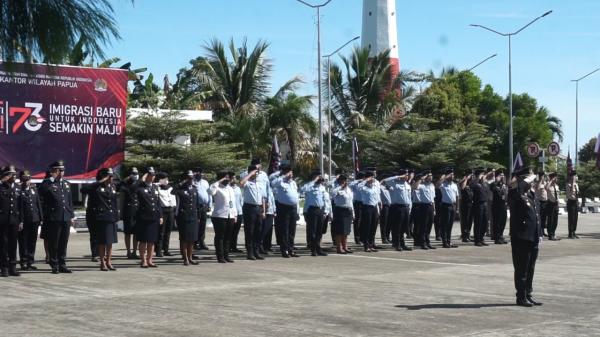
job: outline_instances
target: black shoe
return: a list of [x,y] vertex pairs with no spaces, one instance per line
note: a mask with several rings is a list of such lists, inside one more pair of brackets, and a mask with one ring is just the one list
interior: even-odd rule
[[580,238],[577,234],[573,233],[573,237],[576,239],[579,239]]
[[52,274],[59,274],[59,270],[58,267],[52,267]]
[[267,254],[263,247],[259,247],[258,249],[258,253],[262,254],[263,255],[267,255]]
[[413,249],[405,245],[401,245],[400,248],[405,251],[412,251]]
[[161,252],[157,252],[156,255],[156,257],[160,257],[159,258],[163,257],[163,254]]
[[445,248],[449,249],[450,247],[450,245],[446,243],[444,243],[442,247]]
[[127,259],[132,259],[133,257],[132,253],[130,252],[128,252],[126,256]]
[[482,247],[484,245],[480,242],[475,242],[475,244],[474,245],[478,247]]
[[286,251],[282,251],[281,254],[283,258],[290,258],[290,256]]
[[471,241],[467,238],[463,237],[462,240],[463,243],[467,243]]
[[133,256],[130,258],[134,259],[138,259],[138,256],[134,251],[131,256]]
[[197,249],[202,250],[210,250],[206,244],[205,243],[201,243],[200,245],[199,243],[199,248]]
[[257,259],[252,255],[247,255],[247,260],[255,261]]
[[29,265],[28,265],[21,263],[20,265],[20,269],[23,270],[29,270]]
[[13,276],[17,277],[22,275],[17,271],[16,266],[11,266],[9,269],[8,274],[9,272],[9,276]]
[[58,269],[59,272],[62,273],[72,273],[72,271],[68,268],[65,266],[60,266]]
[[361,240],[355,237],[355,244],[360,245],[363,243],[360,241]]
[[167,256],[173,256],[169,251],[166,251],[162,253],[164,254],[162,255]]
[[107,268],[111,271],[116,271],[117,269],[112,265],[107,265]]
[[91,258],[91,262],[95,262],[95,263],[99,262],[99,257],[95,256],[94,256]]
[[235,253],[242,253],[245,252],[237,248],[232,248],[230,251],[230,252]]
[[316,251],[312,250],[314,251],[311,251],[311,256],[316,257],[317,255]]
[[192,255],[192,260],[199,260],[200,258],[196,255]]
[[426,244],[426,245],[430,250],[434,250],[437,248],[435,247],[434,247],[430,244]]
[[532,304],[536,306],[541,306],[544,304],[541,302],[539,302],[534,299],[531,295],[527,295],[529,296],[526,296],[527,301],[528,301]]
[[200,250],[201,248],[201,246],[197,243],[196,242],[193,246],[193,249],[196,250]]
[[328,254],[326,252],[322,251],[317,251],[317,255],[320,256],[328,256]]
[[450,243],[449,244],[450,248],[458,248],[458,245],[457,245]]
[[429,250],[428,246],[424,245],[422,245],[421,244],[420,249],[425,250]]
[[200,263],[197,261],[191,260],[188,262],[192,265],[197,265]]
[[27,265],[28,270],[38,270],[38,268],[30,263],[28,264]]
[[223,263],[224,264],[228,262],[222,258],[218,258],[218,263]]
[[2,268],[0,272],[0,277],[7,277],[9,276],[8,269],[6,268]]
[[226,262],[230,263],[234,263],[234,259],[233,261],[229,256],[225,256],[224,258]]
[[481,243],[482,246],[488,246],[490,245],[485,242],[483,240]]
[[436,236],[435,240],[438,241],[442,241],[441,237],[440,236]]
[[533,307],[533,304],[528,301],[524,298],[520,299],[518,299],[516,300],[516,304],[517,306],[528,307]]
[[292,251],[289,253],[289,256],[297,258],[300,257],[296,252]]
[[258,260],[265,260],[265,258],[259,254],[258,253],[254,253],[256,254],[254,255],[257,261]]
[[382,239],[382,244],[389,244],[390,242],[390,241],[386,239]]
[[394,247],[394,250],[400,252],[402,252],[404,250],[400,247]]

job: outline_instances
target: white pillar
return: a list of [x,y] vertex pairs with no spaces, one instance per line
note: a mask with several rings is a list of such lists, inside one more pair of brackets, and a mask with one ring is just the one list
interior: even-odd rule
[[374,56],[388,49],[390,50],[390,62],[392,65],[392,76],[395,77],[400,72],[397,28],[396,7],[395,0],[363,0],[362,42],[362,47],[370,48],[370,55]]

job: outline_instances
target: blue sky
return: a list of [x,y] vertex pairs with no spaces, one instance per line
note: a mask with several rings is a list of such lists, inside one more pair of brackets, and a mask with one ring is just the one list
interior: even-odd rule
[[[468,68],[496,52],[498,56],[474,70],[484,83],[489,83],[502,95],[508,94],[508,39],[467,25],[474,23],[485,25],[501,31],[513,31],[548,10],[554,10],[553,14],[535,23],[513,39],[513,93],[527,92],[562,120],[565,136],[563,151],[575,148],[575,85],[569,81],[600,67],[600,0],[398,0],[397,11],[401,68],[422,72],[433,70],[437,73],[444,67]],[[213,37],[227,42],[231,38],[238,42],[247,37],[251,45],[261,38],[271,43],[268,55],[274,64],[273,87],[277,88],[290,78],[300,75],[307,83],[302,90],[307,93],[316,93],[317,59],[316,12],[292,0],[136,0],[133,6],[128,1],[114,0],[116,14],[122,38],[107,48],[107,54],[132,62],[135,67],[147,67],[159,80],[167,73],[172,80],[181,67],[187,66],[189,60],[203,54],[203,44]],[[322,53],[330,52],[361,32],[362,0],[334,0],[322,10]],[[579,147],[600,132],[600,71],[580,83],[579,99]],[[320,0],[305,0],[316,4]]]

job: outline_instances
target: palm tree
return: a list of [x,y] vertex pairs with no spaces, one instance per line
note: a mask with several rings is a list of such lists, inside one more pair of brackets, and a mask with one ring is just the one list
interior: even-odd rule
[[100,57],[104,57],[103,46],[113,38],[120,38],[117,27],[112,6],[110,0],[61,0],[27,1],[0,0],[0,53],[0,57],[7,61],[23,60],[29,62],[39,59],[44,59],[51,63],[60,63],[79,41],[83,41],[88,51]]
[[344,68],[332,64],[330,72],[333,104],[332,111],[336,116],[339,131],[344,134],[361,127],[361,122],[368,121],[377,126],[387,127],[395,115],[403,115],[408,109],[415,93],[414,88],[408,86],[407,82],[413,77],[413,73],[403,72],[391,79],[391,68],[389,60],[389,50],[373,57],[369,56],[369,48],[358,48],[353,50],[350,57],[341,57]]
[[310,109],[312,105],[312,96],[299,96],[294,92],[297,87],[302,81],[298,78],[293,78],[285,84],[277,91],[273,97],[268,98],[265,102],[268,124],[272,132],[283,136],[290,148],[290,163],[293,167],[299,158],[299,154],[302,153],[304,157],[310,157],[309,154],[314,152],[314,136],[317,132],[317,123],[310,113]]
[[227,117],[232,118],[255,114],[260,110],[260,106],[266,97],[269,85],[268,81],[271,73],[272,67],[269,60],[264,57],[269,44],[260,40],[250,52],[247,46],[247,40],[243,41],[241,47],[236,48],[232,39],[228,46],[231,59],[227,57],[226,49],[222,42],[213,39],[204,47],[208,55],[194,64],[192,69],[206,87],[212,92],[212,96],[209,100],[215,113],[215,119]]

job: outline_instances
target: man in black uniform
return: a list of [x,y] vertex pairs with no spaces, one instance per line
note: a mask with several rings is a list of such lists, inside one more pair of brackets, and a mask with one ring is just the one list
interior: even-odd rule
[[15,276],[20,276],[20,274],[16,269],[17,247],[17,242],[18,232],[22,230],[23,226],[22,204],[21,197],[21,190],[19,186],[15,184],[16,174],[15,167],[11,165],[1,168],[0,199],[0,277]]
[[65,166],[63,161],[58,161],[50,164],[50,177],[44,180],[40,188],[40,192],[43,202],[45,219],[47,230],[47,235],[50,265],[51,265],[53,274],[64,273],[71,273],[71,270],[67,268],[66,263],[67,246],[70,232],[70,227],[74,225],[74,213],[70,183],[64,179]]
[[119,183],[118,187],[119,191],[123,193],[124,197],[124,202],[122,214],[124,236],[128,259],[137,259],[137,240],[135,236],[135,222],[138,205],[138,199],[137,201],[136,191],[139,184],[139,172],[137,168],[133,167],[130,172],[129,176]]
[[490,185],[493,194],[492,211],[492,216],[493,220],[492,223],[494,227],[492,231],[494,243],[497,244],[507,244],[508,242],[504,238],[503,234],[506,226],[507,214],[507,205],[506,201],[507,197],[507,187],[505,181],[505,176],[502,170],[498,170],[495,174],[495,182]]
[[483,183],[485,170],[480,168],[475,170],[474,179],[470,186],[473,193],[473,204],[472,208],[474,223],[474,240],[475,246],[487,246],[484,240],[484,236],[488,222],[488,193]]
[[536,305],[542,305],[542,303],[535,300],[532,296],[532,286],[535,267],[539,249],[539,243],[542,233],[534,192],[532,186],[535,176],[529,169],[525,168],[515,172],[516,179],[512,179],[508,197],[511,217],[510,218],[510,230],[513,262],[514,268],[514,279],[516,291],[516,304],[520,306],[529,307]]
[[39,195],[35,186],[31,184],[31,177],[30,172],[25,170],[20,173],[22,210],[23,214],[23,230],[18,233],[20,262],[22,270],[38,270],[34,265],[35,253],[38,231],[38,229],[43,220],[43,215],[41,201]]
[[472,212],[473,200],[473,193],[470,186],[472,182],[473,178],[473,170],[468,168],[465,172],[463,179],[459,182],[460,194],[460,214],[461,234],[462,242],[472,242],[470,235],[473,223],[473,216]]

